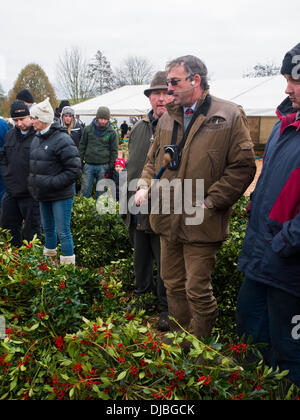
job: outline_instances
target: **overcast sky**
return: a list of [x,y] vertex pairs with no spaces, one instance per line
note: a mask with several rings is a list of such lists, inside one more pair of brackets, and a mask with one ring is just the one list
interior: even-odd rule
[[300,41],[299,30],[299,12],[296,2],[285,3],[281,0],[151,0],[144,1],[132,0],[73,0],[69,1],[55,0],[48,1],[40,0],[13,0],[1,3],[0,46],[0,82],[5,91],[11,89],[20,71],[29,63],[38,63],[44,70],[55,87],[55,77],[58,58],[69,46],[79,46],[88,58],[92,58],[99,48],[114,68],[118,67],[122,60],[130,55],[142,56],[149,59],[157,70],[164,69],[166,62],[181,55],[192,54],[204,60],[213,79],[241,77],[243,73],[257,63],[273,62],[279,65],[285,53]]

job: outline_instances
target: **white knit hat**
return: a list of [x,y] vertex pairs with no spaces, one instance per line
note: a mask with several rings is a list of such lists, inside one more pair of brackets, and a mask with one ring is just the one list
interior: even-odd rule
[[54,112],[49,100],[49,98],[48,98],[42,102],[39,103],[34,105],[30,108],[30,113],[31,117],[35,118],[42,122],[47,123],[52,123],[54,119]]

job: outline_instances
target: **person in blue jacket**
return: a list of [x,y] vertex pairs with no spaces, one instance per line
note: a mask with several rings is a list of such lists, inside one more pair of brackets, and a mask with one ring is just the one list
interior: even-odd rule
[[[10,127],[6,122],[4,119],[0,118],[0,149],[2,149],[4,145],[5,136]],[[3,196],[5,192],[5,185],[2,178],[1,171],[1,165],[0,167],[0,216],[1,214],[1,205]]]
[[263,169],[255,190],[251,197],[249,212],[249,221],[238,266],[239,270],[244,273],[244,280],[238,296],[236,317],[239,336],[252,337],[255,343],[266,343],[267,347],[262,351],[266,363],[281,370],[289,370],[288,378],[300,387],[300,211],[300,54],[300,42],[285,55],[280,71],[288,83],[285,92],[288,96],[278,108],[277,113],[279,120],[273,128],[265,150]]

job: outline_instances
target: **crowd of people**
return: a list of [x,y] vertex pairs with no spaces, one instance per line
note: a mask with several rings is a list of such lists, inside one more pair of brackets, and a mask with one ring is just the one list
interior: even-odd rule
[[68,101],[62,101],[59,107],[54,111],[48,99],[36,104],[29,90],[23,89],[17,96],[10,109],[10,116],[13,123],[12,128],[4,119],[0,119],[0,134],[1,148],[0,153],[1,175],[1,213],[0,226],[10,231],[12,245],[19,248],[25,239],[29,243],[36,234],[39,239],[43,229],[45,240],[44,255],[56,263],[57,255],[57,243],[59,238],[61,247],[60,264],[75,264],[74,246],[70,227],[74,195],[76,194],[76,185],[82,174],[80,194],[90,198],[95,177],[97,182],[109,172],[112,177],[117,172],[120,164],[125,167],[123,160],[118,158],[118,137],[110,122],[110,111],[102,106],[90,126],[84,127],[83,123],[78,119]]
[[[151,293],[158,299],[160,316],[158,327],[161,331],[188,329],[193,325],[193,333],[199,339],[210,336],[218,316],[218,306],[213,292],[212,273],[215,266],[217,251],[228,236],[231,208],[244,193],[254,178],[256,170],[254,150],[246,115],[241,106],[216,97],[210,92],[206,64],[196,56],[186,55],[170,61],[164,71],[157,72],[145,94],[149,100],[150,112],[134,125],[129,134],[128,161],[118,157],[118,135],[110,123],[111,116],[108,108],[100,106],[92,123],[83,129],[68,103],[54,112],[48,99],[36,105],[26,90],[11,106],[11,116],[15,127],[9,130],[4,121],[0,120],[1,167],[2,181],[0,192],[5,190],[2,200],[1,226],[11,231],[13,245],[20,246],[23,239],[30,240],[34,234],[41,235],[41,225],[45,234],[45,255],[55,260],[57,253],[57,233],[61,244],[61,264],[76,264],[70,222],[76,182],[82,173],[80,194],[90,198],[94,181],[98,182],[112,171],[127,171],[127,183],[138,179],[136,191],[128,191],[128,201],[137,208],[149,210],[136,212],[129,210],[123,218],[128,230],[134,253],[135,294],[137,298]],[[263,169],[249,206],[249,222],[238,267],[245,276],[237,302],[237,320],[238,334],[246,340],[250,335],[255,343],[262,342],[266,344],[263,355],[268,364],[289,371],[288,377],[300,387],[300,338],[292,332],[294,319],[300,312],[300,216],[299,212],[300,130],[300,73],[296,65],[300,59],[300,43],[284,56],[281,72],[287,82],[286,99],[278,108],[278,121],[271,134],[265,152]],[[202,214],[201,221],[196,222],[186,208],[179,212],[175,202],[179,197],[175,187],[170,189],[169,212],[153,211],[154,181],[165,181],[172,183],[175,179],[181,181],[180,197],[187,197],[188,179],[192,186],[190,198],[195,214]],[[197,180],[204,180],[203,197],[198,195]],[[128,134],[128,126],[125,121],[121,126],[122,138]],[[158,209],[162,209],[164,194],[157,194]],[[190,343],[183,341],[182,345],[187,352]]]

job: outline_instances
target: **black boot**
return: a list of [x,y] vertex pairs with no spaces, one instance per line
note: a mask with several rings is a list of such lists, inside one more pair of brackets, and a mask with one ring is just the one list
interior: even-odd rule
[[168,312],[163,312],[160,314],[160,318],[159,321],[157,325],[157,329],[161,331],[165,332],[170,330],[170,321],[168,316]]

